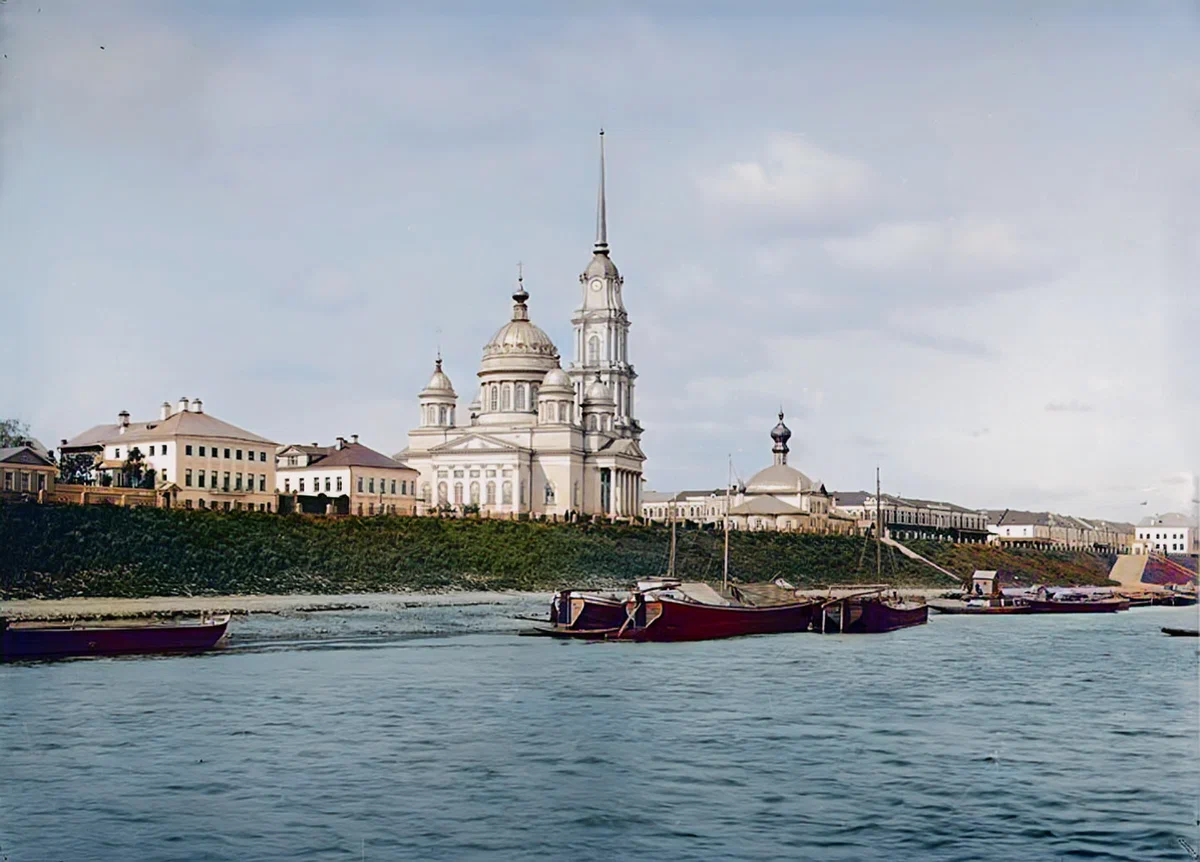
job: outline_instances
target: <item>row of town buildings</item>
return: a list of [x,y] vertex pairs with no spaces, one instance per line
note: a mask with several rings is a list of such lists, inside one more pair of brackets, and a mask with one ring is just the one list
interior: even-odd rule
[[642,517],[659,522],[677,521],[710,526],[722,525],[727,513],[731,529],[847,533],[871,532],[878,518],[887,534],[897,540],[924,539],[971,543],[987,543],[1016,548],[1087,550],[1108,553],[1200,554],[1200,539],[1195,522],[1183,514],[1171,513],[1147,517],[1138,524],[1031,511],[974,509],[953,503],[862,491],[828,491],[822,482],[811,479],[787,463],[790,434],[781,411],[778,423],[771,432],[773,463],[744,482],[729,487],[677,492],[643,492]]

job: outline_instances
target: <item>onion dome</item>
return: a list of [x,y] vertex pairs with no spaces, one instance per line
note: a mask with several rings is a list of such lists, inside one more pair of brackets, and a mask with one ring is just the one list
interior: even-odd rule
[[787,444],[792,434],[790,430],[784,423],[784,414],[781,409],[778,415],[779,422],[772,430],[770,435],[776,447],[782,447],[783,452],[787,452]]
[[519,281],[517,290],[512,296],[514,303],[512,320],[496,332],[484,348],[484,359],[512,356],[521,356],[544,357],[557,359],[558,351],[548,335],[529,320],[527,302],[529,295],[523,287],[523,282]]
[[426,386],[420,394],[421,396],[436,395],[441,395],[456,396],[450,379],[443,370],[441,356],[436,359],[434,372]]
[[569,393],[573,393],[573,387],[570,378],[560,366],[557,365],[545,374],[539,392],[544,393],[552,391],[563,391]]

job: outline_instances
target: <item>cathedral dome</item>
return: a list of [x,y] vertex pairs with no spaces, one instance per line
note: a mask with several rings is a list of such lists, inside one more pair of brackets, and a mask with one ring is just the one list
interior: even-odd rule
[[574,391],[569,377],[560,366],[556,366],[547,373],[543,379],[540,391],[544,393],[551,389],[563,390],[570,392]]
[[439,356],[435,363],[435,369],[426,387],[422,390],[421,395],[445,395],[454,396],[455,394],[452,384],[449,378],[442,369],[442,360]]
[[512,356],[543,357],[558,360],[558,351],[547,334],[529,320],[527,304],[528,294],[521,284],[513,295],[514,304],[512,320],[499,329],[484,347],[484,359]]
[[814,485],[811,479],[799,471],[785,464],[775,464],[756,473],[749,481],[746,486],[746,494],[788,494],[813,491]]

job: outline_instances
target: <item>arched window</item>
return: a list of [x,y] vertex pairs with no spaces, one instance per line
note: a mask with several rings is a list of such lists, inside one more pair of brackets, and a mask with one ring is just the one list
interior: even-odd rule
[[507,383],[502,385],[501,396],[501,410],[506,411],[510,410],[512,405],[512,385]]
[[499,409],[499,389],[497,385],[492,385],[490,388],[490,410],[494,412]]
[[438,407],[438,421],[440,425],[445,425],[447,421],[447,410],[444,405]]
[[488,482],[486,490],[486,503],[489,505],[495,505],[496,501],[496,488],[494,482]]
[[454,501],[455,505],[463,505],[463,487],[462,483],[456,483],[454,487]]
[[600,338],[596,335],[592,335],[588,340],[588,363],[593,365],[599,363],[600,353]]
[[514,409],[520,411],[525,410],[526,406],[525,396],[526,392],[526,388],[524,384],[517,384],[515,387]]
[[427,504],[432,503],[432,492],[430,483],[427,482],[422,485],[421,498]]
[[511,505],[512,501],[512,484],[509,480],[502,483],[502,505]]
[[595,414],[588,416],[588,430],[594,431],[598,430],[598,418]]
[[448,505],[448,492],[447,483],[441,481],[438,485],[438,505]]
[[470,501],[472,505],[478,506],[480,503],[480,486],[478,482],[472,482],[470,485]]
[[575,480],[573,487],[573,506],[578,507],[580,504],[580,485],[578,480]]
[[531,390],[530,398],[530,402],[531,406],[536,404],[538,398],[539,390],[539,386],[536,384],[532,384],[530,388]]
[[544,489],[544,502],[548,504],[553,504],[555,501],[555,491],[553,486],[551,483],[547,482]]

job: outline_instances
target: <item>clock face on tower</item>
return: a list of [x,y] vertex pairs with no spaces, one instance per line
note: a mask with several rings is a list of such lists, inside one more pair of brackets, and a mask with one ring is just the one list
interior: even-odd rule
[[600,291],[603,287],[603,281],[599,279],[596,279],[591,282],[590,286],[593,291]]

